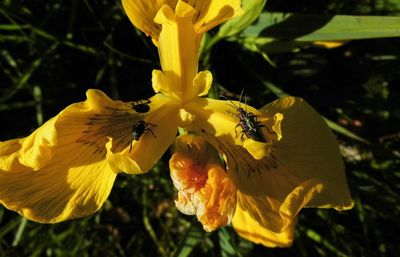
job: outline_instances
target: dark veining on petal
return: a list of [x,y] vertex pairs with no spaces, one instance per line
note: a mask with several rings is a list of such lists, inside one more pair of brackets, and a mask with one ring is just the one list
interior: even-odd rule
[[104,113],[99,114],[95,114],[91,117],[87,118],[85,123],[86,127],[81,133],[83,134],[75,141],[78,143],[93,148],[92,153],[96,155],[106,156],[106,150],[105,146],[109,137],[113,139],[113,145],[111,150],[114,152],[120,151],[128,146],[132,138],[131,134],[132,126],[135,122],[143,117],[134,112],[131,108],[122,109],[107,107],[104,108]]
[[247,171],[249,177],[256,173],[261,173],[272,170],[277,168],[278,165],[276,157],[271,153],[267,156],[260,160],[254,159],[250,153],[246,149],[241,146],[236,145],[224,140],[220,137],[216,137],[202,129],[202,134],[210,144],[214,146],[218,151],[224,153],[227,159],[227,163],[226,164],[228,172],[242,172]]

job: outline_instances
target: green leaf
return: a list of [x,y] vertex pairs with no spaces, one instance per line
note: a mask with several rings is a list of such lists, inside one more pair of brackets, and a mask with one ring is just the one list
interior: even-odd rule
[[256,20],[262,11],[267,0],[243,0],[242,5],[244,13],[240,16],[228,21],[221,25],[217,35],[218,37],[223,38],[232,36],[242,31]]
[[237,37],[232,38],[239,42],[250,51],[262,53],[277,53],[294,51],[300,48],[312,45],[320,47],[331,47],[326,43],[330,43],[332,47],[340,45],[340,42],[345,42],[349,40],[391,37],[396,37],[400,36],[400,17],[378,16],[358,16],[336,15],[315,15],[286,13],[268,13],[264,12],[259,17],[258,21],[254,24],[248,27]]
[[396,37],[400,36],[400,17],[378,16],[359,16],[337,15],[315,15],[288,13],[268,13],[264,12],[260,16],[258,21],[254,25],[250,26],[244,30],[241,36],[255,38],[268,38],[272,40],[318,41],[337,41],[359,39],[379,38],[388,37]]

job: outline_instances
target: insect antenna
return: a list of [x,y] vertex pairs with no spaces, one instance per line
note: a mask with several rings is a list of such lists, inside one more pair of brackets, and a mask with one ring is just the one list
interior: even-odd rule
[[227,104],[232,107],[236,110],[238,110],[240,107],[241,106],[237,107],[231,99],[229,99],[223,95],[220,95],[220,97],[230,102]]
[[[239,109],[241,109],[242,98],[244,90],[244,88],[243,88],[240,94],[239,99]],[[246,102],[246,99],[245,100]]]

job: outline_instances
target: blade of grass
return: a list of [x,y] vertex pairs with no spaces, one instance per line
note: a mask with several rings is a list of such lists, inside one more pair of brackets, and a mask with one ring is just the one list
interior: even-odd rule
[[6,224],[1,227],[0,230],[0,239],[4,237],[7,233],[14,229],[19,224],[18,219],[13,219],[15,220],[10,221]]
[[143,208],[142,214],[143,216],[143,223],[147,232],[152,239],[156,246],[158,251],[162,257],[168,257],[167,251],[164,248],[157,236],[151,224],[148,214],[146,205],[147,203],[147,199],[146,194],[147,192],[146,189],[142,196]]
[[235,246],[233,244],[232,246],[231,238],[226,228],[223,227],[219,229],[218,234],[219,239],[219,243],[221,250],[221,256],[224,257],[241,257],[242,255],[237,250]]
[[15,102],[4,104],[0,104],[0,111],[9,111],[15,109],[26,108],[34,106],[36,106],[37,103],[34,101],[28,101],[24,102]]
[[13,240],[12,245],[14,247],[18,245],[22,237],[22,235],[25,230],[28,220],[25,218],[23,217],[22,216],[16,233]]
[[192,252],[195,246],[199,243],[202,238],[203,234],[200,228],[197,226],[190,225],[186,232],[185,236],[184,237],[177,248],[171,256],[176,257],[188,257]]
[[153,65],[157,65],[157,63],[149,59],[141,58],[129,55],[122,52],[117,49],[116,50],[113,46],[106,42],[104,42],[103,45],[107,47],[111,52],[115,53],[115,54],[127,59],[137,62],[139,62]]
[[0,24],[0,30],[10,31],[21,30],[26,29],[31,27],[28,25],[11,24],[10,24]]
[[11,98],[20,90],[25,86],[33,74],[36,70],[41,64],[45,57],[55,50],[58,46],[59,45],[58,43],[54,43],[42,56],[38,58],[34,61],[31,64],[28,68],[26,72],[22,74],[17,83],[14,84],[5,94],[0,97],[0,103],[3,103]]
[[314,230],[310,229],[307,229],[306,232],[306,236],[317,243],[321,244],[322,245],[327,249],[336,254],[337,256],[342,257],[350,257],[341,251],[328,241],[323,238],[323,236],[322,236]]
[[42,100],[42,92],[40,87],[36,85],[33,88],[33,92],[32,92],[34,100],[36,104],[36,115],[37,125],[40,126],[43,124],[43,119]]
[[71,41],[67,40],[58,39],[58,38],[47,32],[38,28],[34,27],[31,26],[31,31],[37,35],[43,38],[60,43],[64,45],[81,51],[85,53],[97,56],[99,56],[99,52],[94,48],[89,46],[84,45],[75,43]]

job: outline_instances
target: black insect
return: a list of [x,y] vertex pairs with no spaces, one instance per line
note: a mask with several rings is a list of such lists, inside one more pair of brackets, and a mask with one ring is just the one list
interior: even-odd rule
[[236,106],[233,102],[228,99],[230,101],[230,105],[238,112],[231,114],[235,117],[239,119],[239,123],[235,126],[235,131],[236,137],[238,136],[237,129],[239,126],[242,130],[240,133],[240,140],[243,141],[245,136],[256,141],[263,142],[267,142],[267,141],[261,130],[261,128],[265,127],[265,126],[261,124],[261,122],[257,120],[258,116],[257,116],[251,112],[248,112],[240,106],[243,90],[242,92],[239,99],[239,106]]
[[156,138],[156,136],[153,131],[148,127],[150,126],[157,127],[157,125],[145,122],[144,120],[139,120],[137,121],[136,121],[132,128],[132,139],[130,143],[130,151],[128,152],[131,152],[132,148],[132,142],[134,141],[138,141],[141,137],[146,131],[150,131],[154,138]]
[[150,100],[146,99],[145,100],[141,100],[135,101],[132,103],[132,107],[136,112],[141,113],[145,113],[149,111],[150,110],[150,106],[148,105],[152,102]]

